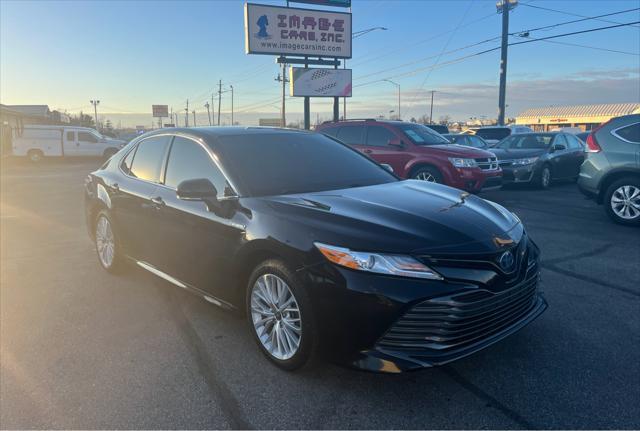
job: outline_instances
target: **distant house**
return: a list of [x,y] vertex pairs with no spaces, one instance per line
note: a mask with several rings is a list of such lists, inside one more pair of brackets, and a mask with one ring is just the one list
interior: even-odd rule
[[584,131],[588,131],[602,123],[616,117],[637,113],[640,113],[640,103],[620,103],[618,104],[602,104],[586,105],[564,106],[555,106],[529,109],[522,112],[516,118],[516,124],[530,126],[536,131],[542,132],[564,127],[578,127]]
[[47,105],[6,105],[0,104],[0,154],[4,155],[9,154],[11,147],[12,130],[19,130],[27,124],[66,124],[70,123],[70,117],[66,114],[55,111],[51,111]]

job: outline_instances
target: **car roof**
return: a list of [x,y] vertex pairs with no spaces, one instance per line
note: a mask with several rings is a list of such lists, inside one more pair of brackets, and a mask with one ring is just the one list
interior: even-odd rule
[[305,130],[273,127],[255,126],[225,126],[219,127],[207,126],[205,127],[177,128],[165,128],[159,129],[140,135],[145,137],[160,134],[182,134],[200,138],[205,140],[222,136],[253,135],[258,135],[293,134],[313,134],[313,132]]

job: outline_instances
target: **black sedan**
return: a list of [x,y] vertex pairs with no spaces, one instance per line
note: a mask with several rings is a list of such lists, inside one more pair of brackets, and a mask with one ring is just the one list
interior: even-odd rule
[[542,188],[549,188],[553,180],[566,179],[577,179],[581,165],[584,160],[584,148],[580,140],[571,134],[563,133],[529,133],[513,135],[505,138],[491,150],[497,157],[503,172],[503,183],[533,183]]
[[113,273],[132,263],[221,307],[245,313],[252,333],[261,351],[275,364],[289,370],[302,366],[317,352],[337,361],[368,370],[395,372],[443,364],[475,352],[522,328],[542,313],[547,305],[538,289],[540,252],[517,217],[501,206],[446,186],[420,181],[402,181],[371,160],[327,136],[292,130],[252,128],[202,128],[198,129],[165,129],[138,137],[85,180],[86,221],[102,267]]

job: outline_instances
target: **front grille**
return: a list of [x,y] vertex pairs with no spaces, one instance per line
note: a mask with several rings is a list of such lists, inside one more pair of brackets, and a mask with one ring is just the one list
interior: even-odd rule
[[475,161],[476,163],[480,169],[485,170],[497,170],[498,168],[498,163],[497,159],[494,155],[493,157],[487,158],[476,158]]
[[441,352],[460,348],[486,339],[517,323],[535,306],[538,277],[537,271],[524,281],[506,290],[497,293],[486,290],[478,290],[427,300],[413,307],[394,324],[377,343],[378,348],[411,351],[429,349]]
[[507,167],[512,165],[512,161],[508,160],[503,160],[498,162],[501,167]]

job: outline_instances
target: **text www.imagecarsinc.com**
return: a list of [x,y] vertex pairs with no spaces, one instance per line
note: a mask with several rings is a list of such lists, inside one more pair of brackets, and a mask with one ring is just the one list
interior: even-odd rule
[[282,42],[261,42],[261,47],[267,49],[285,49],[293,51],[302,50],[326,51],[333,52],[340,52],[342,47],[338,46],[329,46],[318,44],[319,45],[311,44],[292,43]]

